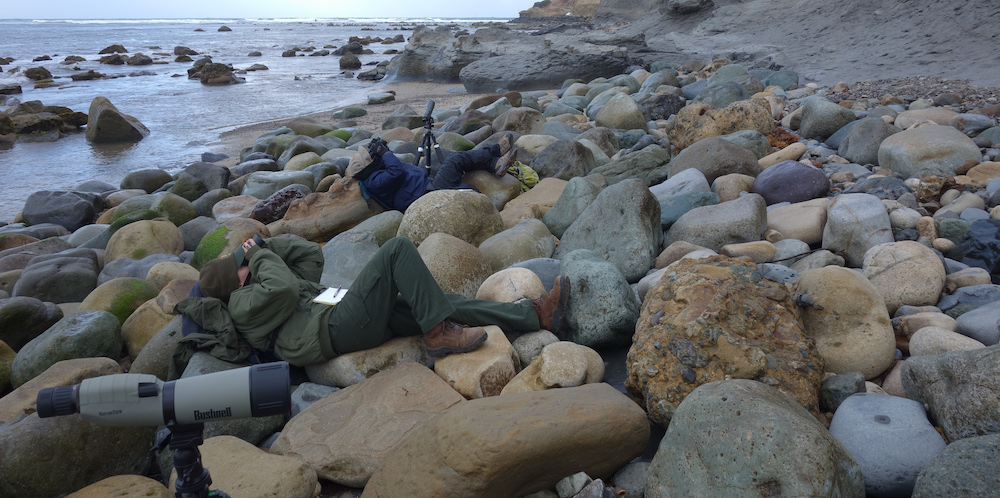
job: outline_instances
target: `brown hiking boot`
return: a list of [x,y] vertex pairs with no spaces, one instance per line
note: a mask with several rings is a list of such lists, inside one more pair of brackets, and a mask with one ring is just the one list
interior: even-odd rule
[[428,355],[432,357],[439,357],[455,353],[465,353],[479,348],[487,340],[487,333],[483,327],[464,327],[453,322],[449,318],[445,320],[427,332],[424,337]]
[[558,276],[555,281],[552,290],[538,299],[532,300],[531,303],[538,317],[541,328],[549,331],[558,336],[558,332],[562,325],[562,321],[569,298],[569,277],[565,276]]

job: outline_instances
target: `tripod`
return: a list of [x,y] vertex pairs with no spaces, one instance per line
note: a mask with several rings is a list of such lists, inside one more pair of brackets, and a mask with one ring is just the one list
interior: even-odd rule
[[229,498],[228,494],[219,490],[209,490],[212,481],[208,470],[203,467],[201,456],[198,446],[204,442],[204,424],[176,424],[170,421],[167,425],[168,436],[158,441],[151,451],[162,449],[168,442],[173,454],[173,464],[178,476],[175,482],[175,498]]
[[424,166],[430,175],[433,161],[431,151],[436,152],[438,162],[443,163],[443,155],[433,133],[433,128],[434,120],[432,116],[432,112],[435,104],[433,100],[429,100],[422,118],[424,124],[425,132],[418,149],[417,162],[418,167],[422,158],[424,161]]

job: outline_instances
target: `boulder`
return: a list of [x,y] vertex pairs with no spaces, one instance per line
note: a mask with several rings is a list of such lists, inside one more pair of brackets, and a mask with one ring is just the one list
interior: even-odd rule
[[46,302],[30,297],[12,297],[0,300],[0,340],[15,351],[19,350],[26,344],[63,318],[63,313],[61,309],[51,302]]
[[94,221],[96,212],[103,208],[103,203],[100,197],[94,194],[72,191],[57,191],[43,190],[32,193],[27,199],[21,212],[24,222],[30,225],[45,223],[51,223],[63,226],[68,230],[73,231]]
[[[493,131],[497,133],[505,131],[512,131],[522,135],[530,135],[542,132],[542,125],[545,124],[545,116],[541,113],[529,107],[516,107],[498,116],[491,123],[487,123],[493,126]],[[490,117],[483,114],[486,118]]]
[[771,115],[770,106],[764,99],[749,99],[735,102],[721,109],[715,109],[705,104],[696,103],[687,105],[678,112],[674,127],[667,133],[671,144],[682,150],[704,138],[720,136],[742,130],[755,130],[767,136],[775,127],[774,120]]
[[627,95],[622,93],[616,93],[608,102],[603,105],[594,118],[596,125],[613,129],[636,129],[647,130],[646,121],[641,110],[636,102]]
[[879,165],[878,153],[881,143],[887,138],[899,132],[898,128],[878,118],[867,118],[859,121],[849,131],[839,145],[838,154],[848,160],[862,165],[871,164]]
[[822,247],[836,253],[843,255],[848,265],[852,267],[861,267],[865,253],[876,245],[894,242],[889,217],[881,200],[876,196],[869,194],[844,194],[834,198],[827,208],[827,219],[823,232]]
[[576,177],[569,180],[555,204],[542,216],[542,221],[548,228],[554,236],[561,238],[565,232],[579,216],[597,197],[601,191],[601,187],[582,177]]
[[914,177],[919,178],[928,174],[947,176],[955,176],[957,168],[967,165],[974,165],[979,163],[981,159],[979,149],[968,136],[950,126],[924,126],[903,131],[888,137],[882,141],[878,151],[878,164],[906,178]]
[[893,361],[896,347],[894,334],[885,305],[876,288],[859,272],[835,266],[827,266],[803,272],[793,285],[792,289],[803,325],[808,334],[816,341],[816,346],[826,365],[826,371],[836,373],[862,372],[867,379],[872,379],[887,370]]
[[132,373],[142,373],[154,375],[162,380],[178,376],[179,372],[171,375],[171,369],[173,362],[172,357],[176,347],[182,337],[182,321],[180,316],[175,316],[167,325],[163,327],[153,336],[133,359],[130,371]]
[[[98,278],[98,285],[101,285],[114,278],[127,277],[146,279],[150,269],[157,264],[162,263],[171,263],[180,264],[180,257],[171,254],[161,253],[156,253],[141,259],[121,258],[115,260],[105,265]],[[198,270],[195,270],[188,265],[184,265],[193,270],[196,275]],[[193,278],[197,281],[197,275]]]
[[912,495],[915,498],[927,498],[945,496],[986,496],[992,493],[1000,483],[1000,478],[996,471],[996,462],[1000,455],[1000,434],[990,434],[982,436],[965,438],[951,443],[930,461],[917,476]]
[[439,232],[448,234],[477,246],[485,240],[503,230],[503,222],[495,207],[485,195],[467,190],[438,190],[426,194],[418,199],[406,209],[397,235],[409,238],[418,246],[432,233]]
[[841,128],[857,119],[852,111],[821,97],[809,97],[803,102],[799,133],[804,138],[826,138],[832,135]]
[[[314,469],[320,478],[349,486],[364,487],[375,470],[393,454],[393,448],[416,432],[415,427],[447,409],[466,403],[465,399],[427,368],[411,362],[404,362],[394,369],[374,375],[370,379],[327,396],[312,404],[287,423],[270,450],[272,454],[298,456]],[[373,423],[380,428],[374,432],[369,430]]]
[[684,241],[717,251],[724,245],[761,240],[766,229],[767,218],[766,203],[762,197],[756,194],[749,194],[724,203],[694,208],[680,217],[664,235],[663,245],[667,246],[678,241]]
[[[588,249],[615,265],[629,282],[636,282],[649,270],[657,253],[662,234],[659,204],[643,183],[635,179],[623,181],[605,188],[564,233],[554,256],[560,259],[576,249]],[[634,207],[623,212],[623,205]]]
[[81,301],[97,286],[99,262],[98,255],[91,249],[73,249],[57,253],[33,257],[21,273],[13,287],[12,295],[30,297],[56,304]]
[[625,278],[615,265],[589,250],[579,249],[563,256],[559,273],[570,278],[570,295],[561,331],[551,331],[557,334],[562,334],[561,338],[589,347],[620,346],[630,343],[639,314],[639,304],[634,293]]
[[448,293],[460,294],[470,299],[474,297],[479,287],[493,272],[492,268],[482,253],[473,245],[449,234],[441,232],[434,232],[429,235],[417,249],[422,259],[442,290]]
[[315,242],[326,242],[336,235],[353,227],[363,221],[385,210],[377,203],[367,203],[363,197],[359,183],[346,180],[339,180],[326,192],[318,192],[307,195],[305,198],[293,201],[282,219],[267,225],[268,230],[273,237],[282,234],[294,234]]
[[740,495],[771,496],[863,496],[865,491],[861,468],[847,450],[807,411],[790,396],[763,383],[745,379],[735,379],[708,383],[695,389],[678,408],[650,465],[645,492],[647,497]]
[[591,475],[609,475],[642,452],[650,435],[645,415],[633,402],[609,385],[599,383],[570,388],[528,392],[474,400],[456,405],[422,425],[420,431],[414,431],[387,456],[366,485],[363,497],[372,498],[395,496],[426,497],[443,496],[480,498],[522,496],[552,487],[565,476],[581,471]]
[[[498,55],[474,61],[460,70],[459,76],[467,91],[471,93],[489,93],[501,88],[518,90],[522,91],[527,90],[551,88],[558,85],[567,78],[578,77],[585,79],[616,74],[622,72],[628,66],[622,52],[607,50],[593,51],[592,44],[576,42],[574,48],[589,48],[590,51],[580,53],[546,50],[540,51],[532,50],[514,54]],[[537,71],[538,67],[546,67],[547,71]],[[600,47],[606,49],[611,47]]]
[[[642,404],[655,422],[666,426],[684,398],[701,384],[727,378],[764,379],[795,398],[801,405],[815,412],[823,362],[816,347],[799,320],[792,299],[782,284],[761,278],[754,264],[721,256],[713,256],[706,259],[690,259],[675,263],[654,288],[647,294],[626,363],[628,374],[625,387]],[[664,347],[671,355],[662,354]]]
[[536,299],[545,294],[546,289],[538,276],[528,268],[510,267],[497,272],[486,279],[477,291],[475,298],[499,302],[513,302],[523,299]]
[[992,345],[1000,343],[1000,308],[994,303],[990,303],[962,314],[957,320],[957,331],[965,335],[979,341],[986,345]]
[[902,384],[907,396],[927,407],[931,416],[943,430],[946,437],[951,441],[1000,432],[1000,374],[1000,346],[995,346],[966,351],[956,351],[935,355],[910,357],[903,365],[901,370]]
[[120,112],[106,97],[94,97],[89,109],[86,130],[86,137],[88,141],[97,143],[136,142],[149,135],[149,129],[135,118]]
[[670,156],[669,151],[658,145],[651,145],[640,150],[622,155],[621,157],[608,163],[594,168],[590,173],[602,175],[610,185],[624,180],[632,178],[640,180],[647,186],[662,183],[668,176]]
[[509,228],[514,226],[521,221],[528,218],[542,218],[557,201],[567,185],[566,181],[553,178],[547,178],[542,180],[527,192],[513,199],[506,204],[501,214],[504,227]]
[[755,157],[749,152],[728,140],[715,137],[709,137],[699,141],[680,152],[670,163],[670,176],[673,177],[688,169],[696,169],[702,173],[709,184],[713,183],[718,177],[733,173],[757,176],[760,172],[760,167]]
[[128,498],[129,497],[170,498],[174,495],[160,482],[150,478],[138,475],[118,475],[103,479],[67,495],[66,498],[98,498],[112,496]]
[[[153,442],[156,428],[150,425],[134,426],[106,426],[93,424],[78,416],[67,416],[42,419],[36,414],[31,414],[4,427],[0,434],[0,496],[57,496],[73,492],[102,479],[115,475],[140,473],[143,460]],[[51,479],[53,470],[59,471],[60,479]]]
[[573,387],[602,381],[605,370],[604,363],[600,355],[593,349],[567,341],[559,341],[544,346],[536,358],[507,383],[500,394],[507,395],[514,393]]
[[152,254],[168,254],[179,255],[184,249],[184,238],[177,226],[166,220],[158,219],[138,221],[125,226],[114,233],[108,243],[104,258],[109,262],[122,258],[141,259]]
[[[211,472],[212,485],[225,490],[233,496],[280,496],[290,498],[312,498],[320,488],[316,471],[299,458],[272,454],[264,451],[247,442],[232,436],[225,435],[206,438],[200,449],[202,456],[201,464]],[[171,484],[170,491],[174,493],[177,474],[175,469],[171,474],[169,480]]]
[[11,392],[0,398],[0,424],[6,424],[33,413],[37,410],[36,404],[38,393],[41,389],[62,386],[77,384],[83,380],[89,378],[122,373],[122,369],[115,360],[103,357],[95,358],[79,358],[60,361],[52,365],[39,375],[25,383]]
[[827,209],[830,202],[829,198],[821,198],[783,206],[777,206],[767,211],[767,229],[775,230],[781,233],[784,237],[799,240],[807,244],[812,245],[822,242],[827,218]]
[[103,311],[79,311],[68,315],[37,337],[22,347],[11,366],[11,381],[14,386],[19,386],[37,376],[53,365],[60,361],[69,359],[106,356],[114,359],[120,356],[123,345],[120,329],[120,323],[113,314]]
[[357,384],[382,372],[387,371],[409,362],[424,365],[429,363],[422,335],[406,337],[396,337],[383,344],[373,348],[340,355],[324,363],[308,365],[304,368],[310,381],[323,386],[348,387]]
[[353,229],[337,235],[323,247],[324,265],[320,283],[328,287],[350,287],[368,261],[372,258],[379,248],[371,232],[355,231]]
[[536,258],[547,258],[552,256],[555,250],[557,241],[542,221],[535,219],[526,219],[509,229],[503,231],[486,239],[479,246],[479,250],[492,270],[497,271],[519,262]]
[[122,324],[143,303],[157,296],[159,289],[144,279],[129,277],[121,277],[110,280],[99,286],[84,299],[80,305],[79,310],[85,310],[106,311],[112,313]]
[[571,140],[559,140],[548,145],[538,153],[531,162],[531,166],[538,174],[540,178],[547,178],[551,177],[569,181],[574,177],[582,177],[588,175],[594,168],[596,163],[592,151],[579,142]]
[[937,302],[945,283],[945,269],[939,256],[931,249],[915,241],[902,241],[874,246],[865,253],[862,267],[864,276],[874,285],[883,299],[889,314],[894,314],[898,308],[905,305],[918,306],[933,305]]
[[173,281],[162,289],[156,297],[145,302],[136,308],[134,312],[123,322],[121,332],[130,357],[136,358],[145,346],[166,326],[174,319],[173,308],[180,301],[187,298],[191,290],[197,282],[197,273],[194,279]]
[[830,190],[831,182],[821,169],[806,165],[796,161],[787,160],[778,163],[763,170],[754,181],[752,191],[763,196],[768,205],[785,202],[796,203],[808,201],[813,199],[825,197]]
[[450,355],[435,359],[433,371],[454,389],[468,399],[475,399],[499,395],[503,388],[521,369],[519,357],[502,330],[496,326],[486,326],[487,340],[481,347],[467,353]]
[[861,467],[867,496],[907,496],[911,494],[918,473],[931,462],[934,457],[945,448],[945,442],[927,419],[923,406],[912,400],[889,395],[860,393],[847,398],[836,411],[830,425],[830,434],[843,444]]

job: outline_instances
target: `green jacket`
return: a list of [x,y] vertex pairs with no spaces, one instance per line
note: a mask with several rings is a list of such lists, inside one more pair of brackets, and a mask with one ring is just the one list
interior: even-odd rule
[[227,308],[237,331],[254,347],[264,351],[273,351],[279,358],[297,366],[320,363],[336,356],[330,336],[328,320],[333,307],[311,301],[326,288],[318,283],[324,266],[324,259],[320,246],[312,242],[288,238],[272,238],[267,241],[266,248],[253,247],[246,255],[251,272],[251,282],[232,293]]

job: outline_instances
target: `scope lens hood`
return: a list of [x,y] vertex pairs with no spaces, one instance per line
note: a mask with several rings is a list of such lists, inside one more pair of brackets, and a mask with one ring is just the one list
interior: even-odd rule
[[250,366],[249,383],[251,411],[252,416],[257,417],[284,414],[289,413],[291,409],[290,370],[287,362],[268,363]]

